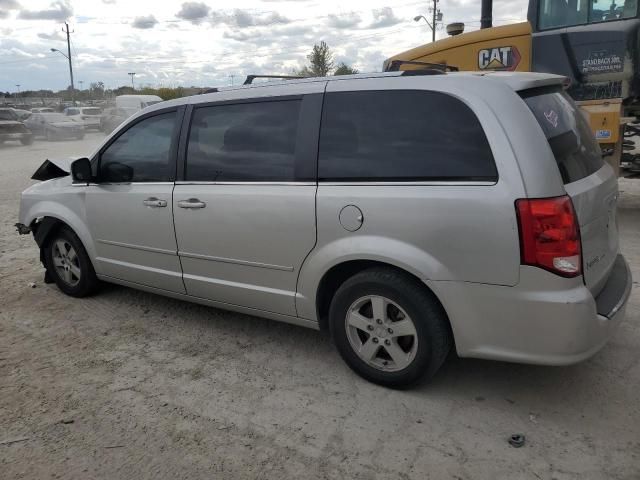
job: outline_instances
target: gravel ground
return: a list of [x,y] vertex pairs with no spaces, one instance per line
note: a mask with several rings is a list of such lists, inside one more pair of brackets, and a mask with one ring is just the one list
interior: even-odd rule
[[[117,286],[106,286],[97,297],[74,300],[42,282],[43,273],[33,239],[14,233],[20,191],[30,184],[29,177],[46,156],[86,155],[102,138],[92,133],[82,141],[0,146],[0,360],[0,478],[157,479],[199,478],[412,479],[640,479],[640,290],[636,281],[626,319],[612,341],[592,360],[567,368],[538,367],[456,358],[453,354],[432,383],[410,391],[391,391],[360,380],[342,363],[328,339],[319,332],[178,301]],[[621,180],[620,226],[623,251],[632,264],[635,279],[640,279],[640,180]],[[507,444],[509,434],[525,433],[527,444],[518,450]]]

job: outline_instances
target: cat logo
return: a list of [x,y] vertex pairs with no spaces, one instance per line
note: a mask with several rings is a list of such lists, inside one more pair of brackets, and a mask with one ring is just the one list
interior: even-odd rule
[[514,45],[480,50],[478,56],[478,66],[480,70],[490,70],[513,71],[517,68],[521,58],[519,51]]

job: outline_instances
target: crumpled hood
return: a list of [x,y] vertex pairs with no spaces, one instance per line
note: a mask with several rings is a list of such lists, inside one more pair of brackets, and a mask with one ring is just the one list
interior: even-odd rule
[[31,178],[35,180],[45,181],[50,179],[69,176],[71,163],[77,159],[75,158],[67,158],[65,159],[49,159],[45,160],[32,176]]

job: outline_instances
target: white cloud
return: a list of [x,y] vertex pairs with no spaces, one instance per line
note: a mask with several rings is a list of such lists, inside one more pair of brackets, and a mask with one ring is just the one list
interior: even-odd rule
[[392,7],[385,7],[373,10],[373,14],[374,20],[368,28],[382,28],[392,26],[402,22],[402,19],[398,18],[394,13]]
[[186,2],[182,4],[180,11],[176,15],[176,17],[189,21],[195,24],[201,23],[203,19],[207,17],[211,9],[209,6],[204,3],[200,2]]
[[21,10],[17,18],[27,20],[49,20],[62,21],[66,20],[73,15],[73,9],[69,1],[65,0],[66,1],[56,1],[52,3],[49,8],[40,10]]
[[135,18],[131,25],[135,28],[140,29],[150,29],[154,27],[159,21],[152,15],[148,15],[146,16],[140,16]]
[[[384,58],[429,41],[428,27],[411,21],[416,14],[428,15],[427,4],[370,0],[277,1],[259,0],[192,0],[138,0],[131,2],[108,0],[57,1],[45,0],[0,0],[0,11],[7,11],[7,5],[21,4],[23,9],[13,9],[13,21],[0,21],[0,91],[13,91],[19,82],[22,90],[46,88],[60,90],[69,84],[69,73],[65,57],[50,52],[50,48],[59,48],[66,53],[66,39],[60,30],[60,23],[66,20],[70,22],[75,77],[86,82],[104,81],[108,88],[131,84],[127,72],[138,72],[135,84],[220,86],[230,83],[229,75],[235,75],[236,84],[248,73],[287,74],[307,62],[306,57],[315,42],[326,40],[338,62],[344,61],[364,72],[379,70]],[[442,5],[446,23],[465,20],[468,32],[479,27],[480,7],[478,0],[446,0]],[[525,18],[527,0],[494,0],[494,20],[496,24]],[[437,36],[443,37],[447,34],[440,28]]]

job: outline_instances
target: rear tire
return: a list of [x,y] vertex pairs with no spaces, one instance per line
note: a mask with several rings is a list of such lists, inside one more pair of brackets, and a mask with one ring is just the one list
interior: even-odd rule
[[372,268],[356,274],[342,284],[332,299],[329,315],[329,324],[332,337],[341,356],[354,371],[364,378],[374,383],[393,388],[407,387],[419,381],[425,381],[435,374],[446,358],[453,344],[447,316],[436,298],[417,280],[392,268]]
[[52,234],[43,248],[46,267],[49,274],[61,291],[72,297],[85,297],[95,292],[99,283],[90,259],[82,243],[75,233],[69,227],[62,227]]

